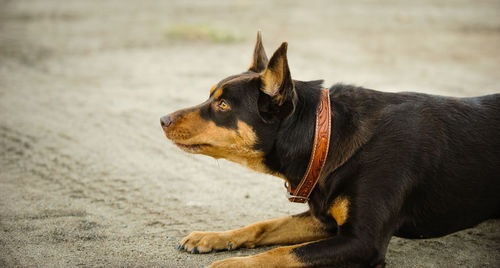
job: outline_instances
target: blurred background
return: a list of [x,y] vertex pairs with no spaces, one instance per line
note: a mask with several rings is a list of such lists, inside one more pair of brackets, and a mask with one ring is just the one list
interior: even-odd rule
[[[324,79],[326,88],[337,81],[384,91],[412,91],[455,96],[472,96],[500,92],[500,1],[447,0],[437,1],[253,1],[246,0],[216,1],[146,0],[142,1],[0,0],[0,266],[134,266],[203,267],[218,259],[255,254],[269,248],[202,255],[192,255],[174,250],[179,240],[193,230],[227,230],[262,220],[304,211],[306,206],[287,202],[281,180],[254,172],[228,162],[182,152],[165,138],[159,124],[160,117],[177,109],[202,102],[208,97],[211,86],[225,77],[246,70],[250,63],[257,30],[262,29],[264,43],[268,56],[285,40],[289,43],[288,55],[292,76],[299,80]],[[498,267],[500,263],[500,221],[491,220],[473,228],[438,239],[412,240],[393,238],[388,250],[387,260],[389,267]]]

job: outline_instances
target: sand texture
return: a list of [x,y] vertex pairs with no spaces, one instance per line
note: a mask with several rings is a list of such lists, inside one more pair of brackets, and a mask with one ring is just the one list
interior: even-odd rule
[[[500,1],[494,1],[290,1],[285,5],[279,1],[216,1],[146,0],[142,1],[0,0],[0,267],[203,267],[222,258],[255,254],[270,248],[251,249],[200,255],[176,251],[177,243],[192,230],[228,230],[258,221],[305,211],[306,205],[289,203],[284,196],[285,190],[280,179],[256,173],[229,162],[182,152],[166,139],[159,125],[159,118],[172,111],[204,101],[211,86],[226,76],[244,71],[249,66],[257,29],[263,29],[264,44],[269,55],[283,41],[289,41],[289,60],[292,76],[300,80],[325,79],[325,87],[337,82],[349,83],[385,91],[413,91],[459,96],[470,96],[500,92]],[[437,239],[413,240],[392,238],[387,254],[388,267],[500,267],[500,220],[490,220],[475,227]]]

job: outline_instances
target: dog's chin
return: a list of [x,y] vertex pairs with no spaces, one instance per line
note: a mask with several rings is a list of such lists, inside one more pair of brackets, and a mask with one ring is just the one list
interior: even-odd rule
[[176,146],[177,146],[181,149],[186,152],[195,154],[196,153],[201,153],[203,150],[204,149],[210,146],[209,144],[184,144],[176,142],[174,142]]

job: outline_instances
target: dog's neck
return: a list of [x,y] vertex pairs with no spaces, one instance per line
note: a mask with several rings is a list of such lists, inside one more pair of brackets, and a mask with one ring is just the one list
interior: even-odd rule
[[288,182],[292,187],[296,187],[304,175],[311,156],[311,151],[313,146],[316,115],[316,111],[320,100],[322,81],[303,82],[294,80],[297,97],[296,106],[292,115],[282,122],[273,149],[266,158],[267,165],[273,170],[283,175]]
[[[282,175],[292,187],[296,188],[306,171],[311,155],[312,148],[314,143],[316,112],[320,100],[322,85],[321,81],[303,82],[294,80],[298,100],[294,112],[281,125],[272,151],[266,157],[266,165],[273,171]],[[358,149],[370,139],[371,135],[369,124],[373,123],[370,119],[370,114],[376,110],[377,101],[373,100],[374,106],[367,110],[360,110],[346,107],[358,107],[354,105],[365,99],[364,89],[341,85],[332,86],[333,96],[330,100],[331,104],[331,136],[328,157],[322,175],[330,174],[340,166],[350,159]],[[349,94],[353,91],[357,91],[357,95]],[[345,105],[349,102],[353,105]],[[348,91],[343,93],[344,89]]]

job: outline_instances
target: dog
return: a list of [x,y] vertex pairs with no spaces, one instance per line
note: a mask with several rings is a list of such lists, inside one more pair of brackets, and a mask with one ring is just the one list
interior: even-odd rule
[[[338,83],[327,90],[322,89],[322,81],[300,81],[292,79],[287,59],[287,43],[282,43],[268,61],[259,31],[251,65],[245,72],[225,78],[212,87],[208,100],[196,106],[177,111],[161,118],[161,125],[167,137],[185,152],[227,159],[254,170],[282,178],[289,185],[288,190],[297,188],[312,165],[316,143],[323,144],[324,157],[308,196],[297,197],[289,193],[290,201],[294,198],[308,203],[309,210],[301,214],[256,223],[243,228],[224,232],[193,232],[183,239],[178,249],[193,253],[201,253],[278,244],[285,245],[253,256],[230,258],[213,263],[210,267],[384,267],[387,247],[392,236],[407,238],[429,238],[438,237],[471,227],[485,220],[500,217],[500,94],[468,98],[457,98],[407,92],[387,93]],[[318,112],[325,91],[327,107],[324,121],[329,138],[316,142]]]

